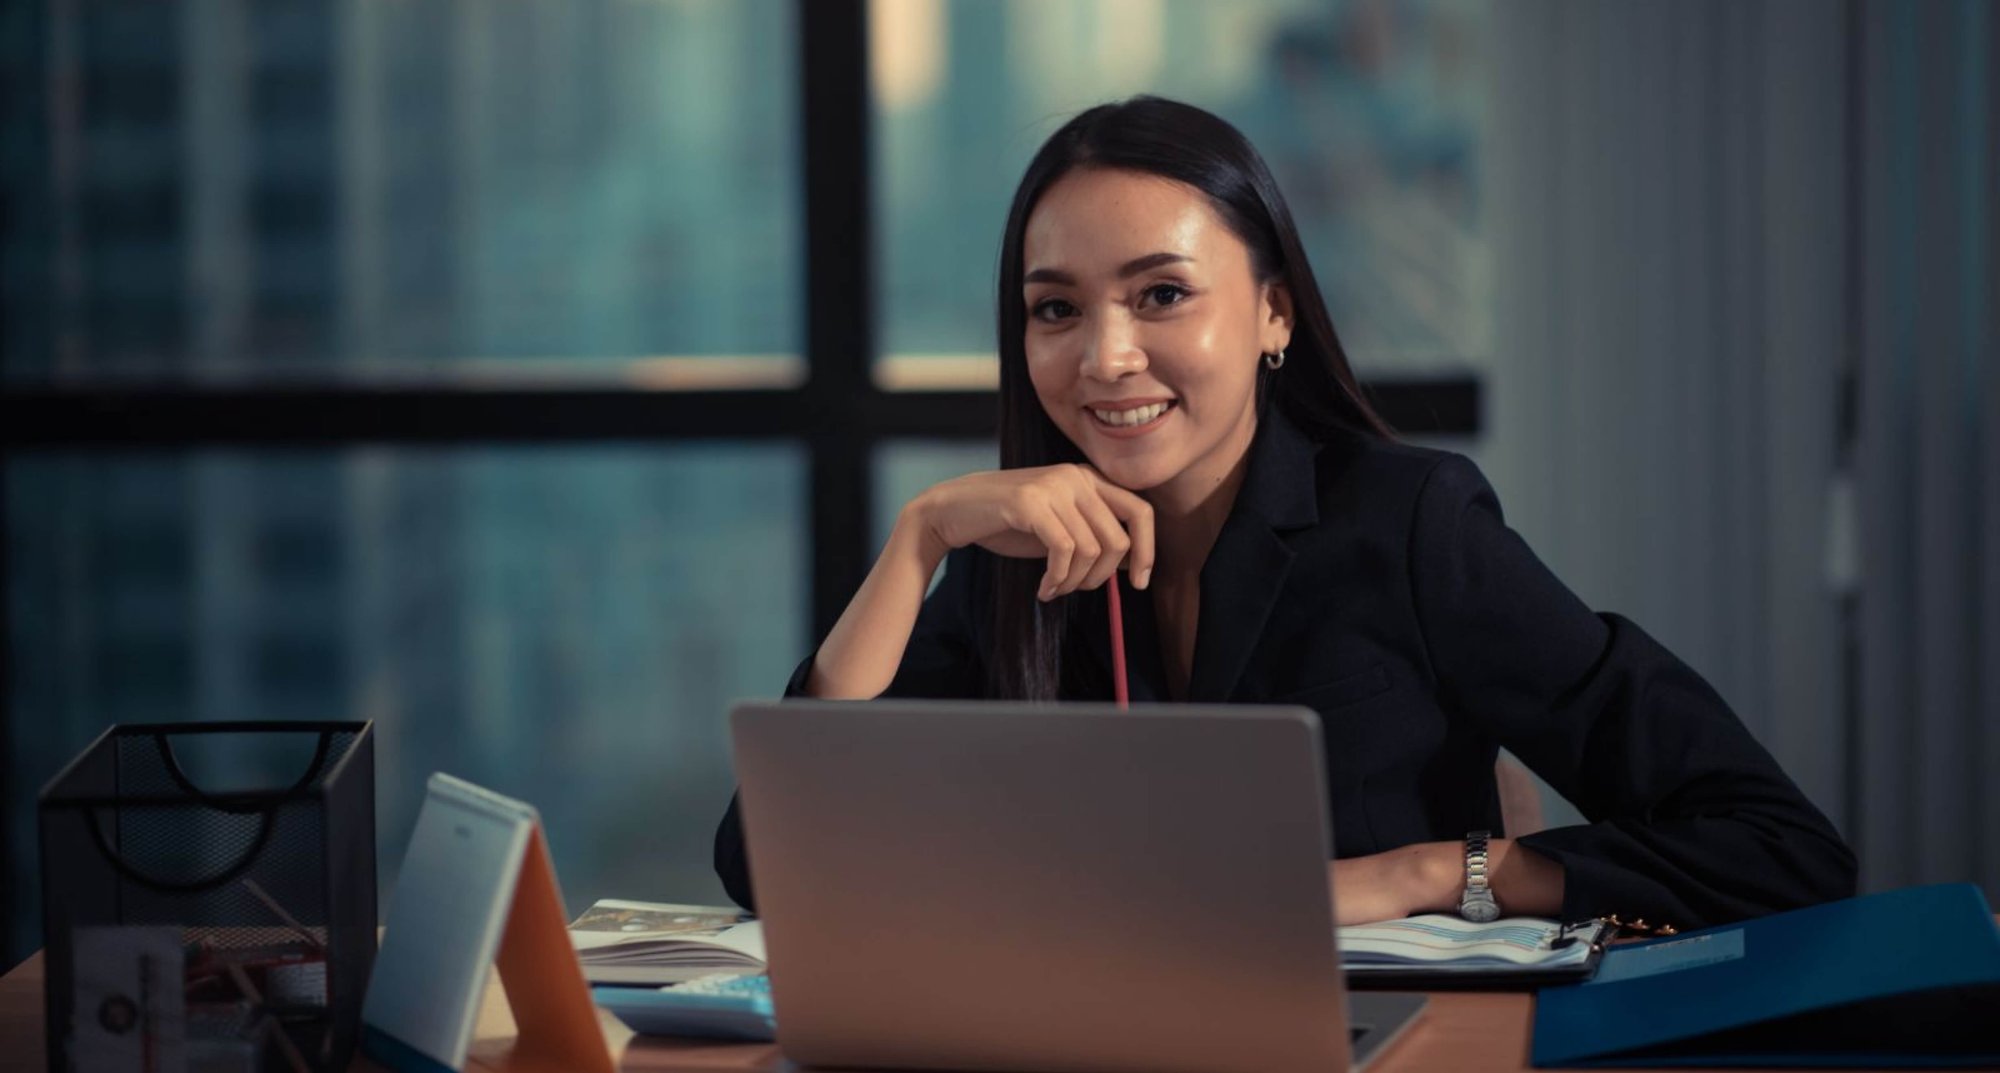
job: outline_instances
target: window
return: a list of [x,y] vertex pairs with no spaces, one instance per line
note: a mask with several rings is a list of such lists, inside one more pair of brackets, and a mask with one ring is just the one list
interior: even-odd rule
[[873,0],[872,103],[876,125],[876,240],[882,249],[882,348],[875,375],[887,389],[994,385],[993,283],[1001,231],[1015,184],[1039,144],[1074,113],[1097,103],[1144,92],[1173,97],[1216,111],[1240,127],[1267,160],[1287,197],[1339,331],[1358,369],[1379,374],[1483,366],[1490,346],[1490,301],[1477,197],[1482,105],[1481,52],[1485,7],[1465,2],[1328,3],[1323,0],[1037,0],[947,3],[942,0]]
[[45,5],[44,18],[84,75],[79,87],[41,86],[58,118],[42,129],[63,176],[43,186],[32,159],[19,161],[9,184],[47,198],[50,234],[8,237],[14,255],[48,260],[48,346],[7,346],[3,370],[12,381],[117,377],[211,382],[452,378],[478,385],[554,377],[619,386],[790,387],[803,380],[797,103],[792,52],[793,6],[785,0],[722,3],[570,2],[562,0],[472,6],[443,0],[333,6],[289,0],[247,6]]
[[[1059,47],[1041,18],[1079,19],[1080,5],[962,3],[877,11],[874,67],[866,0],[523,0],[517,3],[163,5],[32,0],[0,23],[8,84],[0,156],[7,225],[0,245],[0,543],[6,620],[0,960],[17,961],[37,945],[33,790],[97,731],[116,721],[283,716],[378,719],[382,880],[389,882],[425,773],[440,766],[534,802],[545,811],[573,910],[599,896],[715,898],[706,842],[728,792],[722,714],[736,697],[774,694],[863,578],[895,509],[920,487],[993,460],[988,283],[1001,213],[989,203],[1034,146],[1035,129],[956,122],[950,110],[1041,85],[1040,68],[1000,76],[968,34],[997,19],[1019,48]],[[1461,378],[1373,383],[1393,422],[1465,432],[1476,426],[1477,383]],[[1076,103],[1178,65],[1187,18],[1215,30],[1210,5],[1117,2],[1105,10],[1161,25],[1163,67],[1118,66],[1123,82],[1060,86]],[[928,51],[933,105],[881,87],[906,13],[951,37]],[[876,355],[960,354],[882,376]],[[1240,17],[1254,22],[1304,8],[1264,3]],[[964,204],[935,197],[976,171]],[[1074,105],[1034,97],[1030,119]],[[1102,26],[1091,56],[1117,54]]]
[[[570,899],[647,894],[713,901],[724,897],[708,866],[707,841],[730,795],[726,710],[739,697],[776,695],[806,647],[805,453],[794,443],[359,449],[289,452],[206,450],[159,454],[53,452],[7,464],[8,517],[21,520],[9,547],[13,632],[8,787],[37,788],[111,722],[247,719],[373,719],[376,724],[380,871],[390,885],[430,772],[445,770],[537,804]],[[10,890],[36,890],[32,803],[11,813],[26,852],[8,862]]]

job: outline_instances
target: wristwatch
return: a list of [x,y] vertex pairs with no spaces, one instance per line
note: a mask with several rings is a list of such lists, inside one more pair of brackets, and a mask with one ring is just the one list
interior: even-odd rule
[[1467,920],[1478,923],[1491,922],[1499,917],[1500,909],[1492,894],[1487,875],[1487,845],[1490,834],[1486,829],[1469,832],[1465,839],[1465,856],[1466,886],[1459,905],[1459,912]]

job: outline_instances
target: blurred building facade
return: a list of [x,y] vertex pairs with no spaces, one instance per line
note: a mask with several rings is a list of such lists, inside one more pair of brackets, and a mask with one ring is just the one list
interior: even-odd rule
[[[872,0],[869,29],[878,365],[948,358],[990,374],[993,262],[1008,195],[1033,148],[1075,109],[1138,91],[1182,96],[1243,127],[1279,173],[1349,349],[1365,372],[1472,368],[1489,386],[1484,435],[1452,445],[1486,467],[1516,528],[1586,601],[1631,615],[1701,670],[1862,849],[1871,884],[1972,877],[2000,897],[2000,795],[1980,773],[2000,765],[2000,446],[1995,314],[1996,20],[1991,3],[1417,0]],[[782,0],[428,0],[338,5],[289,0],[38,0],[2,10],[0,383],[32,386],[557,385],[639,390],[661,359],[802,363],[806,293],[796,4]],[[723,712],[733,698],[775,693],[808,646],[807,448],[798,436],[673,441],[661,442],[9,451],[3,463],[7,640],[5,954],[36,946],[33,793],[55,768],[111,722],[241,718],[378,719],[383,876],[389,882],[426,773],[442,768],[540,804],[572,902],[605,896],[715,901],[705,839],[730,789]],[[876,452],[875,528],[929,482],[993,462],[985,446],[904,439]]]
[[[789,33],[788,5],[539,4],[508,12],[452,1],[370,6],[197,0],[188,4],[16,5],[0,28],[0,51],[21,61],[13,107],[45,111],[10,137],[6,162],[8,226],[7,382],[179,387],[418,378],[510,359],[576,359],[592,378],[591,359],[797,348],[791,67],[763,41]],[[19,894],[6,948],[36,946],[34,793],[62,762],[114,721],[376,718],[385,884],[430,770],[448,769],[542,804],[573,896],[636,892],[716,899],[701,842],[729,794],[723,714],[736,696],[776,693],[802,649],[805,573],[801,451],[794,445],[218,449],[28,452],[5,460],[8,653],[7,885]],[[749,94],[741,114],[692,105],[731,87]],[[736,124],[762,110],[765,134],[745,135]],[[716,170],[688,166],[706,154],[737,158]]]

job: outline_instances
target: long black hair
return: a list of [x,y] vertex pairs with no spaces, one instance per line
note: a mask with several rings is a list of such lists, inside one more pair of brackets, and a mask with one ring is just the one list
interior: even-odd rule
[[[1029,217],[1045,191],[1073,168],[1094,167],[1145,173],[1180,182],[1203,193],[1228,227],[1247,247],[1259,282],[1283,282],[1293,303],[1294,323],[1286,360],[1279,370],[1261,369],[1258,391],[1309,433],[1323,435],[1342,428],[1389,440],[1395,436],[1361,391],[1333,326],[1286,203],[1264,161],[1240,132],[1223,119],[1194,106],[1153,96],[1140,96],[1084,110],[1052,135],[1031,160],[1012,200],[1001,247],[997,298],[1001,467],[1020,468],[1086,460],[1044,411],[1030,380],[1025,353],[1024,234]],[[995,572],[991,603],[994,633],[989,653],[989,693],[995,697],[1044,701],[1058,699],[1063,679],[1061,652],[1074,599],[1040,602],[1035,595],[1045,564],[1033,559],[1000,558]]]

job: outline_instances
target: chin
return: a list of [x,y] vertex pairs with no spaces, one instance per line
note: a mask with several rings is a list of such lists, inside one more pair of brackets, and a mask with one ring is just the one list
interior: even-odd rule
[[1115,458],[1091,457],[1091,464],[1111,482],[1131,492],[1142,492],[1161,485],[1171,478],[1176,471],[1157,455],[1143,455],[1134,457]]

